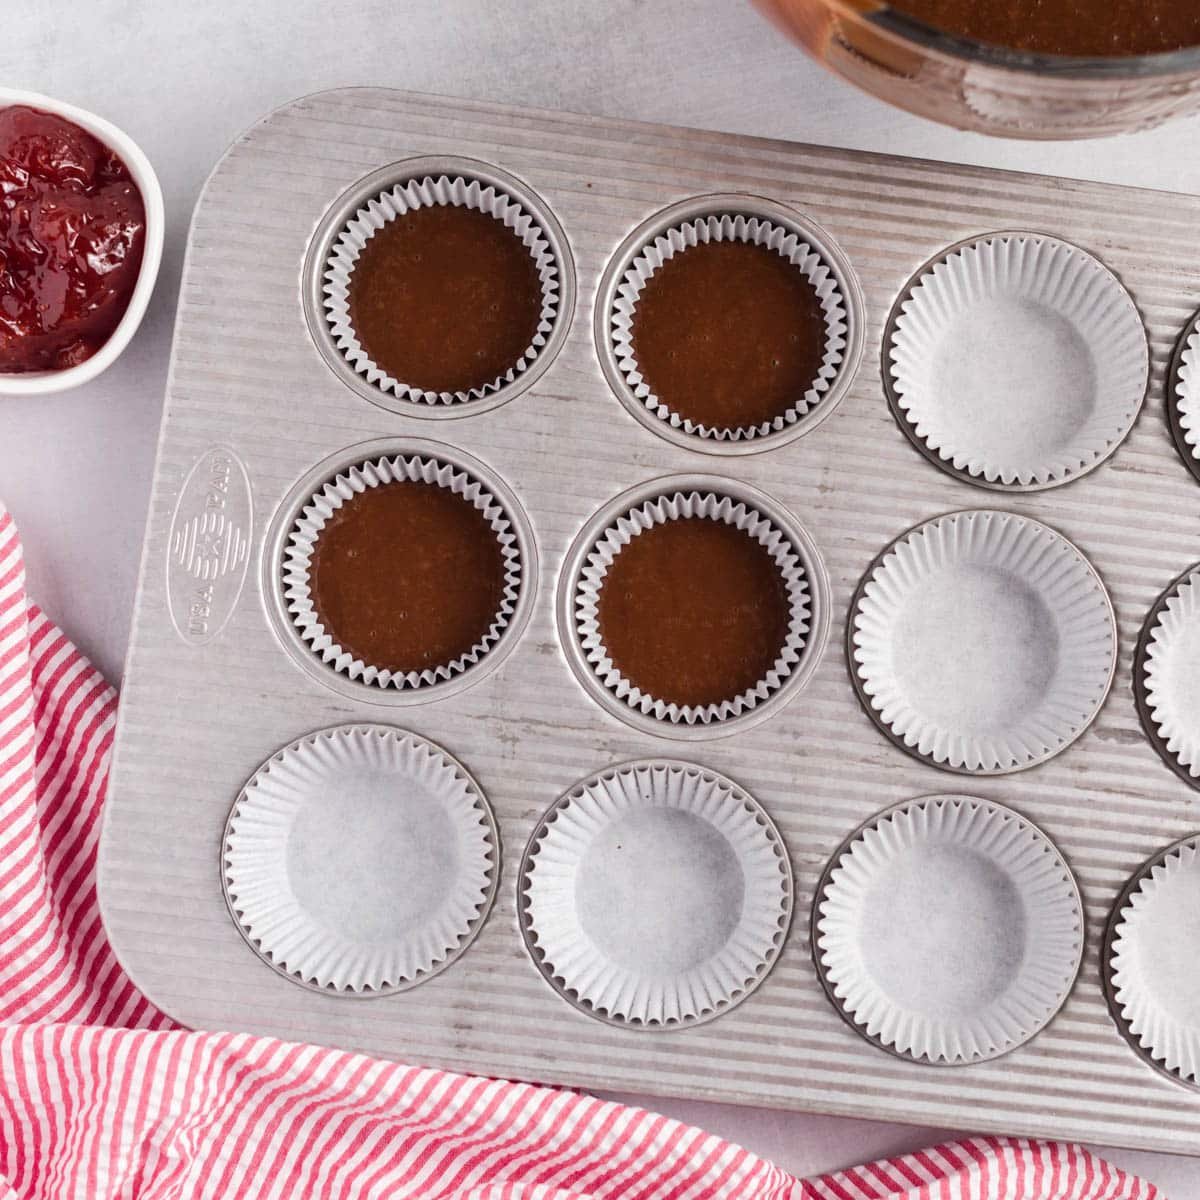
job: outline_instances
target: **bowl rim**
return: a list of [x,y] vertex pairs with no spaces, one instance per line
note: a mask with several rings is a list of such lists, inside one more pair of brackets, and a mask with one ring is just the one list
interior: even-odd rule
[[0,373],[0,397],[43,395],[64,391],[85,384],[98,376],[116,360],[131,340],[145,315],[161,264],[165,225],[164,206],[160,184],[148,158],[132,138],[114,124],[87,110],[36,92],[0,86],[0,107],[25,105],[60,116],[80,126],[118,153],[126,164],[142,196],[146,214],[146,226],[142,261],[137,280],[126,310],[114,331],[96,353],[79,365],[62,370],[9,374]]

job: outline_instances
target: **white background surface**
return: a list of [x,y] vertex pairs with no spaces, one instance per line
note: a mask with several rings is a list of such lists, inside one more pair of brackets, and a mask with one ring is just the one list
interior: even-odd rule
[[[1193,192],[1200,191],[1200,119],[1125,138],[1071,144],[1004,142],[951,131],[889,108],[827,75],[777,34],[744,0],[258,0],[8,0],[0,36],[0,82],[73,101],[117,123],[142,145],[159,173],[167,205],[167,243],[159,285],[144,327],[122,359],[103,378],[75,393],[29,401],[5,399],[0,424],[0,493],[22,530],[32,593],[115,683],[123,663],[189,213],[207,174],[230,140],[272,108],[307,92],[356,83],[398,87]],[[926,1145],[942,1132],[697,1103],[648,1101],[654,1107],[739,1141],[801,1175]],[[1110,1151],[1107,1157],[1155,1182],[1176,1200],[1200,1196],[1200,1161]]]

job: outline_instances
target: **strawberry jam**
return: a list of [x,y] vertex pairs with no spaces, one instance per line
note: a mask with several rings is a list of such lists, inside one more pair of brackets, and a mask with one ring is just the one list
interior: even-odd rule
[[67,369],[88,359],[109,339],[127,308],[139,274],[145,235],[145,211],[141,194],[122,158],[92,135],[64,118],[24,106],[0,107],[0,372],[9,373]]

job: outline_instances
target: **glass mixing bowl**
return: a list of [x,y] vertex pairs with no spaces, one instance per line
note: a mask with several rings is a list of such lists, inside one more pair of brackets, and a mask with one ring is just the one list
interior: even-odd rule
[[996,135],[1036,139],[1067,139],[1103,136],[1145,128],[1200,109],[1200,46],[1166,53],[1124,57],[1078,58],[1013,50],[943,33],[876,0],[756,0],[761,9],[828,68],[871,94],[907,110],[956,127]]

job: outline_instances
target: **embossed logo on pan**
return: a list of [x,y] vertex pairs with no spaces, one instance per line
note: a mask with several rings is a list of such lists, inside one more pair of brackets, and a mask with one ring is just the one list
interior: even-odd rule
[[170,528],[167,564],[167,590],[169,610],[174,627],[185,642],[197,646],[211,641],[226,625],[240,596],[248,564],[253,518],[250,485],[244,465],[233,451],[220,445],[205,452],[190,470],[180,491]]

